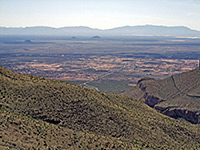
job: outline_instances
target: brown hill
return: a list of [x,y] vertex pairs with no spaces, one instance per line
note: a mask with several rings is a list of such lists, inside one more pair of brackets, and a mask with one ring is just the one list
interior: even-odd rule
[[[146,105],[141,101],[130,98],[112,94],[108,94],[99,92],[74,85],[65,82],[33,76],[18,74],[1,67],[0,68],[0,103],[2,108],[6,108],[9,113],[1,112],[6,117],[1,117],[1,122],[0,126],[1,132],[5,133],[5,138],[8,130],[12,132],[11,141],[16,140],[14,135],[18,132],[16,128],[12,126],[14,119],[10,119],[9,114],[19,116],[27,116],[32,119],[34,117],[33,121],[26,121],[22,124],[27,128],[31,127],[33,132],[36,130],[34,121],[45,121],[47,126],[41,129],[42,131],[48,129],[52,130],[50,126],[52,125],[57,128],[63,130],[63,134],[68,132],[68,129],[76,134],[78,139],[80,134],[87,133],[89,139],[86,139],[84,147],[88,147],[90,136],[94,137],[101,136],[100,140],[91,142],[98,145],[103,141],[110,138],[110,143],[115,143],[110,145],[109,149],[117,149],[111,146],[114,145],[119,146],[121,142],[123,147],[118,149],[133,149],[134,147],[154,149],[182,149],[180,148],[191,149],[200,148],[200,131],[199,126],[184,122],[162,115]],[[45,132],[46,139],[51,140],[47,142],[46,146],[51,146],[51,143],[56,142],[54,138],[50,138],[51,134]],[[56,134],[60,139],[62,135],[53,129],[52,134]],[[7,141],[1,137],[2,141],[1,145],[7,145]],[[61,147],[65,147],[66,142],[62,143],[58,142]],[[44,135],[39,134],[39,141]],[[75,143],[75,147],[79,146],[79,142]],[[16,146],[21,145],[16,142]],[[5,120],[7,121],[6,125],[4,125]],[[32,142],[31,146],[36,144]],[[75,141],[76,138],[71,137]],[[89,145],[92,147],[95,145]]]
[[137,86],[127,90],[121,94],[124,95],[139,99],[144,101],[145,103],[166,115],[176,118],[182,118],[193,123],[200,123],[200,72],[198,68],[197,69],[187,72],[179,74],[174,75],[168,78],[161,80],[155,80],[150,78],[146,78],[142,79],[138,82]]

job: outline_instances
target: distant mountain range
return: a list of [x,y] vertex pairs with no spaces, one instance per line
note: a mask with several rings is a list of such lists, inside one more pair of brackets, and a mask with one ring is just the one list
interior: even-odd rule
[[163,26],[147,25],[144,25],[140,26],[126,26],[104,30],[91,28],[89,27],[82,26],[72,27],[68,27],[56,28],[43,26],[29,27],[21,28],[23,27],[15,28],[0,27],[0,35],[36,35],[57,36],[97,36],[95,35],[102,36],[196,36],[200,37],[200,31],[190,29],[190,28],[182,26],[175,26],[173,27]]

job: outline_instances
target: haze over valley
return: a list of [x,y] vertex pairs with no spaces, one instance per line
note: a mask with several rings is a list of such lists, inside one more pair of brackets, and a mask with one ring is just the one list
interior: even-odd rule
[[24,150],[28,149],[61,150],[67,149],[80,150],[145,150],[200,150],[200,144],[200,23],[200,2],[196,0],[144,0],[136,1],[126,0],[122,1],[114,0],[103,0],[99,1],[93,0],[58,1],[54,0],[5,0],[0,2],[0,149],[5,150],[9,149]]
[[87,87],[96,89],[100,91],[112,93],[119,93],[128,88],[136,84],[138,80],[144,77],[150,77],[158,79],[162,79],[170,76],[171,75],[191,70],[198,66],[198,60],[200,55],[199,38],[182,38],[163,36],[134,36],[132,37],[128,36],[114,37],[90,36],[86,37],[78,36],[69,37],[47,36],[4,36],[0,38],[1,52],[0,65],[7,67],[12,70],[21,73],[35,75],[62,80]]

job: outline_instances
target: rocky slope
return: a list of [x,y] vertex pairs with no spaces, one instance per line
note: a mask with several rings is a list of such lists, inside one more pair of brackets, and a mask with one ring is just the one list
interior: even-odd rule
[[177,74],[165,79],[161,80],[155,80],[150,78],[146,78],[142,79],[138,82],[137,86],[127,90],[121,94],[124,95],[128,96],[142,100],[151,107],[152,107],[166,115],[167,115],[174,118],[182,118],[190,122],[195,123],[200,123],[200,72],[198,67],[197,69],[187,72],[181,74]]
[[[69,142],[69,150],[83,145],[83,149],[87,149],[88,146],[92,147],[100,145],[98,149],[104,148],[109,149],[133,149],[135,148],[140,149],[148,148],[149,149],[179,149],[183,148],[188,149],[196,149],[200,148],[200,130],[199,126],[173,119],[157,112],[153,109],[147,106],[141,101],[119,95],[109,94],[99,92],[74,85],[65,82],[33,76],[18,74],[1,67],[0,68],[0,101],[1,109],[0,128],[2,133],[0,146],[14,146],[18,148],[23,143],[16,139],[16,133],[20,137],[28,136],[26,137],[32,139],[39,138],[37,144],[43,142],[43,138],[47,139],[45,143],[45,147],[52,147],[53,143],[60,146],[59,150],[66,146],[67,141],[62,141],[62,134],[59,133],[61,129],[64,135],[70,132],[77,135],[68,134],[73,142],[73,147]],[[18,124],[12,116],[22,116],[21,121],[25,129],[28,128],[27,131],[18,133],[19,129],[23,131],[18,125],[16,128],[15,124]],[[42,124],[46,124],[41,129],[42,134],[37,135],[37,133],[35,125],[37,121],[41,121]],[[82,134],[87,134],[88,138],[84,141],[81,137]],[[29,148],[35,146],[35,142],[30,142]],[[56,131],[48,126],[52,126],[59,130]],[[108,138],[109,144],[104,143]],[[57,138],[51,136],[56,134]],[[6,138],[10,136],[10,140]],[[58,142],[60,138],[62,142]],[[28,118],[27,120],[26,117],[30,118],[30,122]],[[50,131],[47,134],[46,130]]]

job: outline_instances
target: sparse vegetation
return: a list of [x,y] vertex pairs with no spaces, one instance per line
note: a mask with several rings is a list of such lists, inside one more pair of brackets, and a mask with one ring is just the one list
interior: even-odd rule
[[112,149],[114,146],[116,150],[121,148],[126,149],[134,149],[135,145],[126,143],[114,138],[109,138],[104,136],[81,132],[57,126],[53,124],[48,123],[41,120],[32,119],[32,118],[20,115],[16,115],[12,113],[8,110],[7,111],[0,109],[0,124],[1,128],[0,139],[0,149],[12,148],[15,149],[100,149],[105,148]]
[[[164,37],[155,37],[151,36],[145,37],[128,37],[124,36],[118,37],[103,37],[99,39],[91,39],[92,36],[86,37],[77,37],[72,39],[72,36],[66,37],[22,36],[17,37],[13,36],[9,37],[3,35],[0,39],[0,65],[8,68],[19,73],[34,75],[66,81],[69,81],[87,87],[100,90],[98,91],[113,93],[120,93],[124,90],[129,88],[129,85],[135,85],[137,81],[144,77],[151,77],[157,79],[162,79],[174,74],[191,70],[197,67],[198,61],[197,61],[200,57],[200,45],[199,47],[200,39],[198,38],[186,38]],[[112,85],[116,88],[107,88]],[[31,42],[23,42],[27,40],[31,40]]]
[[[13,133],[9,140],[3,138],[1,146],[2,145],[10,146],[12,142],[8,144],[12,140],[16,140],[17,131],[15,131],[10,120],[14,120],[18,119],[17,116],[21,116],[16,123],[22,122],[23,126],[20,127],[20,136],[32,139],[32,135],[35,140],[29,145],[32,146],[45,147],[53,145],[59,145],[58,149],[65,147],[89,149],[94,147],[112,149],[133,149],[134,147],[137,149],[147,148],[152,149],[196,149],[200,148],[200,130],[199,126],[173,119],[163,115],[148,107],[141,101],[118,95],[102,93],[64,82],[56,80],[27,75],[18,74],[1,67],[0,68],[0,93],[1,115],[1,129],[3,129],[3,133],[7,134],[6,131],[9,127],[10,133]],[[70,138],[70,142],[66,144],[66,141],[62,141],[64,135],[64,137]],[[68,131],[78,134],[76,137],[68,132]],[[42,123],[36,127],[37,122]],[[16,142],[16,146],[21,145]],[[33,128],[31,130],[26,128]],[[115,144],[108,144],[110,143],[117,143]],[[7,113],[4,109],[8,110]]]
[[124,95],[143,100],[145,103],[154,108],[169,116],[176,118],[180,118],[184,119],[193,123],[200,123],[200,115],[199,117],[200,109],[200,95],[199,91],[200,87],[200,73],[199,68],[197,68],[191,71],[179,74],[176,74],[168,78],[162,80],[146,79],[140,80],[140,81],[137,86],[130,89],[122,93],[122,95]]

